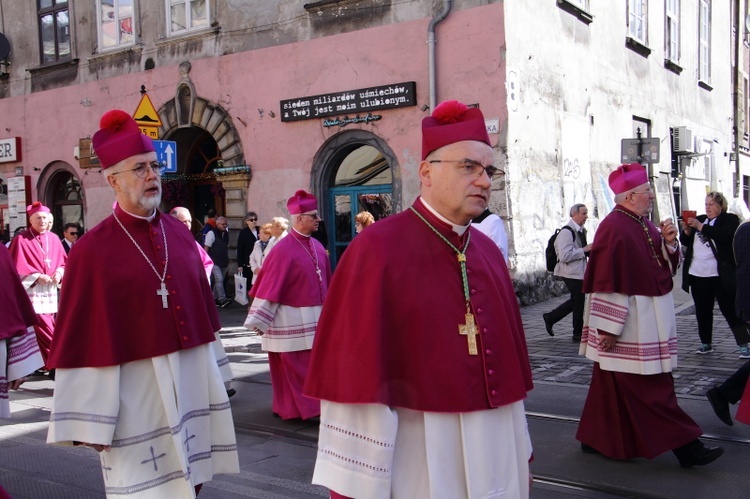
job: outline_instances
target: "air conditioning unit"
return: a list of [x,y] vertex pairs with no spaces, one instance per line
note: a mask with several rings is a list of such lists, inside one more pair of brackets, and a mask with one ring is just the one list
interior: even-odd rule
[[673,128],[673,153],[692,153],[695,151],[694,144],[694,138],[693,129],[683,126]]

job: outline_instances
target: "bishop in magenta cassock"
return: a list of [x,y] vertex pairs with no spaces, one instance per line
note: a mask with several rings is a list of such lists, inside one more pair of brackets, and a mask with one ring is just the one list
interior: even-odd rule
[[609,185],[615,195],[616,207],[599,224],[584,279],[583,292],[588,293],[580,352],[594,362],[592,379],[582,414],[576,438],[581,441],[584,452],[596,452],[613,459],[652,458],[671,449],[683,467],[708,464],[720,456],[724,450],[719,447],[707,447],[699,440],[702,430],[678,405],[672,375],[677,363],[677,342],[672,291],[674,274],[680,258],[677,230],[671,219],[664,220],[658,230],[646,216],[651,212],[655,195],[649,184],[646,169],[638,164],[626,164],[619,167],[609,175]]
[[455,499],[498,497],[526,498],[529,494],[529,461],[533,455],[522,401],[533,387],[523,327],[511,280],[502,254],[494,242],[470,224],[488,205],[495,159],[481,111],[453,100],[441,104],[422,123],[423,145],[419,174],[422,194],[408,210],[375,223],[353,240],[337,266],[318,326],[305,394],[322,400],[318,455],[312,482],[330,488],[332,497],[379,498],[412,498],[448,497]]
[[102,116],[101,128],[92,139],[105,176],[117,199],[112,214],[84,235],[71,253],[67,279],[62,290],[58,326],[48,363],[58,371],[47,443],[86,445],[99,451],[106,495],[112,497],[128,496],[137,498],[194,497],[201,484],[211,479],[214,474],[238,472],[238,459],[230,405],[211,344],[220,323],[194,238],[176,218],[162,215],[157,209],[161,199],[160,169],[151,139],[142,134],[133,120],[125,111],[113,110]]
[[44,365],[39,349],[33,326],[37,321],[37,315],[20,280],[8,250],[4,245],[0,245],[0,318],[0,387],[0,418],[10,418],[9,389],[18,389],[24,381],[24,377]]
[[249,294],[254,298],[244,325],[249,329],[262,333],[262,349],[268,352],[273,396],[272,411],[283,419],[307,419],[320,415],[320,404],[318,400],[304,396],[302,390],[307,374],[309,360],[316,328],[331,275],[330,267],[325,249],[311,234],[318,229],[320,218],[318,214],[316,197],[300,189],[286,203],[292,219],[293,226],[287,237],[278,240],[273,251],[269,253]]
[[31,300],[38,317],[37,323],[34,327],[42,358],[46,364],[55,328],[56,315],[58,311],[58,290],[62,283],[67,257],[64,249],[58,237],[50,231],[52,227],[52,216],[49,208],[36,201],[26,209],[31,226],[13,239],[10,249],[18,273],[21,277],[23,285]]

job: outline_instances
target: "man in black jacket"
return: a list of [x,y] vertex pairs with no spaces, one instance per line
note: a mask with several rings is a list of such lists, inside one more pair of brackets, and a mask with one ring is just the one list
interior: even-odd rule
[[216,227],[205,234],[204,248],[211,258],[214,264],[212,271],[213,290],[217,305],[223,308],[227,307],[232,301],[227,298],[224,284],[226,275],[229,264],[229,257],[228,253],[229,245],[228,223],[226,217],[216,217]]
[[[744,222],[736,231],[733,244],[736,261],[736,277],[737,283],[735,305],[737,315],[746,323],[750,322],[750,224]],[[733,423],[728,404],[736,404],[742,396],[750,374],[750,361],[748,361],[722,384],[708,390],[707,395],[714,411],[721,421],[731,426]]]

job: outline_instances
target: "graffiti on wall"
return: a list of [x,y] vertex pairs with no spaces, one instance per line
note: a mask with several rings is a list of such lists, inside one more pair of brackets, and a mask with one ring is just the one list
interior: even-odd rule
[[590,205],[592,200],[590,155],[589,151],[590,145],[590,127],[586,118],[574,115],[565,115],[562,120],[561,141],[562,160],[561,169],[561,174],[563,198],[563,212],[567,213],[569,207],[577,203],[582,203]]

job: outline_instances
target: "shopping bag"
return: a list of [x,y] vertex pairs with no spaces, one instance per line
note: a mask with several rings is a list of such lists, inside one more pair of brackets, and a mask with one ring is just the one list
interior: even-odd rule
[[241,273],[237,273],[234,277],[235,289],[235,293],[234,297],[235,301],[242,305],[248,305],[249,301],[248,298],[247,279]]

